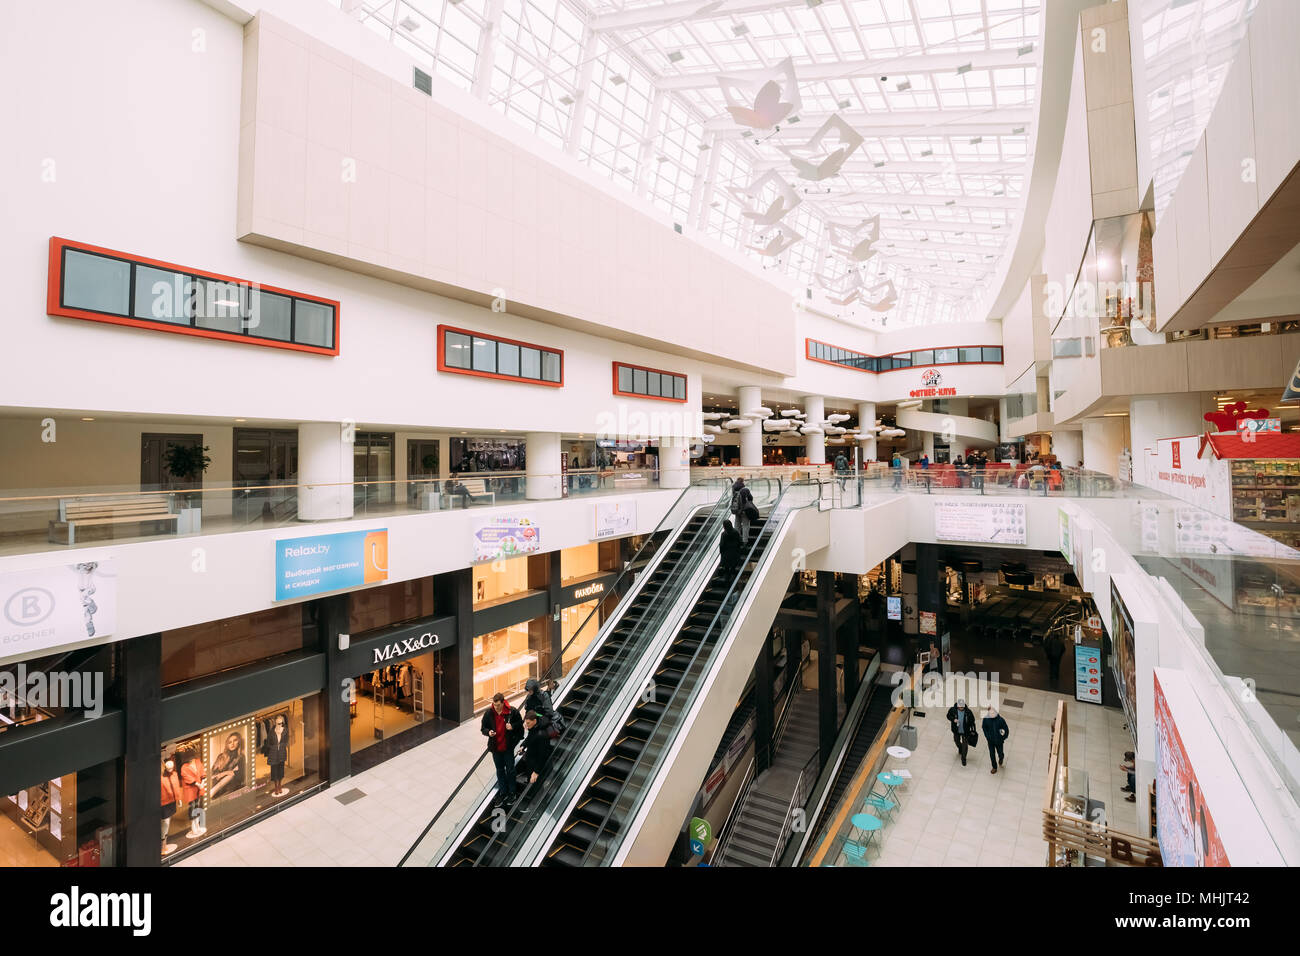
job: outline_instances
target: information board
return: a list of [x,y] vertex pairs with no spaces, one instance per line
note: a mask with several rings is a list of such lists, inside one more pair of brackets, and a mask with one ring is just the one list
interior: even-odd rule
[[935,535],[938,540],[976,542],[990,545],[1027,543],[1025,502],[993,500],[961,500],[957,501],[939,501],[935,503]]

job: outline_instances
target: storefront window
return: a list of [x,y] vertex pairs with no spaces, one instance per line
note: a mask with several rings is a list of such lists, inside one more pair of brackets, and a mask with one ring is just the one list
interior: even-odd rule
[[193,735],[164,744],[161,757],[161,853],[164,858],[196,844],[254,816],[279,806],[285,799],[321,783],[324,732],[323,703],[318,695],[285,703],[235,719]]
[[549,555],[533,555],[476,565],[473,569],[474,589],[474,605],[476,609],[519,596],[529,591],[548,587]]
[[349,632],[354,635],[434,615],[433,578],[422,578],[354,592],[350,595]]
[[118,776],[118,762],[110,761],[97,766],[65,775],[0,798],[0,867],[111,866],[115,865]]
[[573,665],[585,651],[599,632],[601,617],[600,613],[594,613],[601,602],[595,599],[584,603],[561,609],[561,642],[563,649],[562,673],[567,674]]
[[450,438],[450,471],[454,473],[507,472],[523,472],[526,467],[525,441],[520,439],[471,438]]
[[317,624],[307,618],[307,604],[276,607],[251,614],[162,632],[162,684],[168,686],[306,648],[315,649],[319,642]]
[[474,638],[474,706],[476,710],[486,707],[495,693],[516,694],[522,691],[528,678],[539,677],[548,671],[551,663],[551,643],[549,618],[542,617],[483,635]]

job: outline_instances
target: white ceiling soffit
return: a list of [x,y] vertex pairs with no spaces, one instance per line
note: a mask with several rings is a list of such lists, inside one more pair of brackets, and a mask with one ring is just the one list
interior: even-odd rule
[[1095,0],[1053,0],[1041,8],[1039,45],[1043,52],[1038,72],[1037,106],[1032,171],[1020,198],[1021,207],[1016,219],[1018,227],[1012,254],[1004,257],[986,299],[976,313],[998,321],[1010,310],[1024,287],[1042,251],[1046,221],[1060,165],[1073,71],[1074,47],[1081,10],[1097,5]]

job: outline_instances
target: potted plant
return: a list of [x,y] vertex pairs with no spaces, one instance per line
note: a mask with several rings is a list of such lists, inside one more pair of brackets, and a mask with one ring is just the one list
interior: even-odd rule
[[201,496],[188,489],[197,488],[203,475],[212,461],[206,453],[210,450],[209,446],[198,446],[169,443],[164,454],[164,463],[175,482],[175,488],[182,489],[181,498],[180,518],[177,523],[178,533],[187,534],[199,533],[201,524]]
[[430,479],[430,483],[418,485],[416,497],[418,506],[421,510],[436,510],[438,506],[438,496],[436,480],[437,458],[436,454],[428,453],[421,458],[422,478]]

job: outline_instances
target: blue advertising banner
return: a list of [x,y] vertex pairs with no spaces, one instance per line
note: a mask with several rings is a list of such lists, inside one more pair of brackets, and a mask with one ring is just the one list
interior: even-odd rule
[[387,580],[388,575],[387,535],[385,528],[276,541],[276,578],[275,601],[297,598]]

